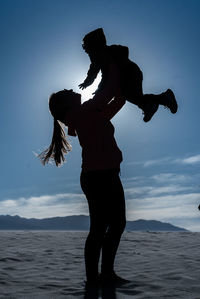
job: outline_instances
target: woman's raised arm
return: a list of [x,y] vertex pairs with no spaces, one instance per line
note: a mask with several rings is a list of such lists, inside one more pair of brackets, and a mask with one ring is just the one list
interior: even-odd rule
[[102,90],[98,91],[96,95],[93,97],[92,102],[95,107],[101,110],[102,109],[109,103],[118,92],[118,91],[120,84],[120,77],[119,70],[115,63],[111,63],[109,66],[108,78],[107,79],[105,85]]
[[126,101],[125,100],[124,98],[120,96],[116,96],[109,104],[108,103],[101,112],[102,116],[107,118],[110,119],[114,117],[124,105]]

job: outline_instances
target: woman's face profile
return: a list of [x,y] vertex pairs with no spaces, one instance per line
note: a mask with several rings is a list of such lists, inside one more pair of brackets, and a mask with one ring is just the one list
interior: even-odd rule
[[75,93],[72,89],[70,90],[63,90],[62,95],[63,100],[62,101],[62,105],[60,105],[59,110],[59,120],[65,124],[66,125],[68,125],[68,119],[71,111],[81,106],[81,96],[79,93]]
[[71,89],[72,90],[66,90],[64,89],[63,93],[66,94],[66,102],[68,105],[69,106],[72,108],[76,107],[81,105],[81,94],[75,92]]

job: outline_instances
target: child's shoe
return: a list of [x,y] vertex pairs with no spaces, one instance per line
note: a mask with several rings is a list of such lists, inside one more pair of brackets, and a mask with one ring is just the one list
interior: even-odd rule
[[143,111],[144,116],[143,119],[144,122],[149,122],[158,109],[159,105],[160,104],[150,102],[148,103],[147,103],[144,105],[142,109]]
[[170,89],[166,89],[168,90],[164,93],[162,94],[165,96],[164,103],[163,105],[171,111],[171,113],[175,114],[176,113],[178,109],[178,105],[174,94],[172,90]]

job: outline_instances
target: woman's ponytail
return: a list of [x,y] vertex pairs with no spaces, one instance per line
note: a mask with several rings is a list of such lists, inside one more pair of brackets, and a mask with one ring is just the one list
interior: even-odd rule
[[60,122],[54,118],[54,127],[53,132],[52,141],[49,147],[40,154],[38,156],[42,163],[44,165],[50,161],[54,161],[55,162],[56,166],[60,166],[65,160],[65,154],[66,154],[71,150],[71,146],[67,140],[66,137],[65,132]]

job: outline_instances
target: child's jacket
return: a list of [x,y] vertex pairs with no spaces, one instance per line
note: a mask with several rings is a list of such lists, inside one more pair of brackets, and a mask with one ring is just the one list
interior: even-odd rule
[[133,95],[137,96],[142,94],[142,84],[143,76],[142,72],[138,66],[133,62],[129,58],[129,51],[128,47],[120,45],[116,45],[106,46],[106,39],[102,28],[99,28],[87,34],[83,39],[83,47],[88,54],[90,58],[91,62],[86,78],[83,83],[86,87],[92,84],[100,70],[102,74],[102,79],[95,94],[104,87],[109,77],[109,66],[114,63],[117,67],[119,71],[120,75],[120,85],[121,93],[128,98],[133,97]]
[[102,80],[101,84],[105,84],[104,83],[107,78],[108,74],[108,70],[109,64],[113,62],[121,69],[122,69],[124,65],[128,62],[129,51],[128,47],[119,45],[112,45],[110,46],[106,46],[103,51],[103,53],[96,54],[90,53],[88,53],[89,57],[90,57],[91,63],[88,71],[87,76],[84,82],[88,86],[92,84],[96,77],[100,70],[102,73]]

